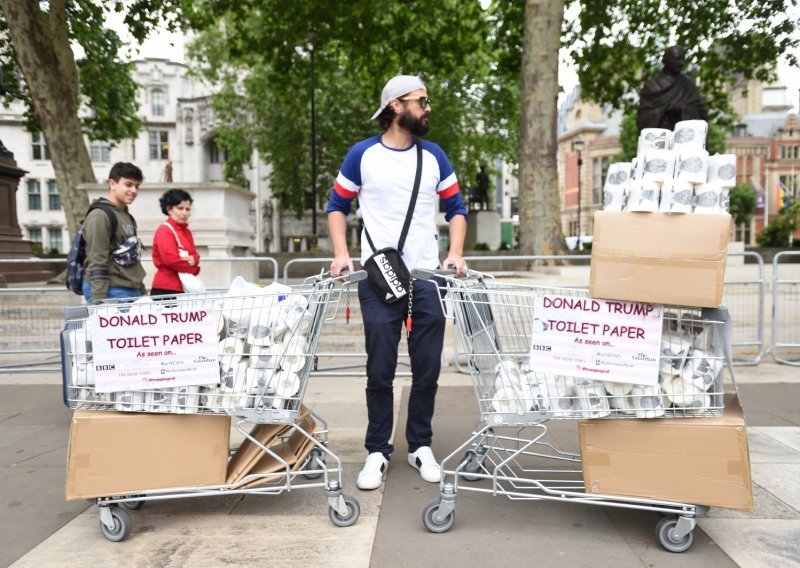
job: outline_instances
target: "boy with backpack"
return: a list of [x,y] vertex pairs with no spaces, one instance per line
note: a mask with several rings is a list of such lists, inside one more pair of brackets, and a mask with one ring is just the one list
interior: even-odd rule
[[141,245],[136,232],[136,223],[127,207],[136,199],[143,175],[138,167],[131,163],[117,162],[111,169],[108,181],[109,190],[107,196],[94,201],[91,205],[81,230],[85,244],[85,254],[82,290],[88,303],[110,298],[125,298],[146,295],[146,289],[143,282],[145,271],[141,263]]

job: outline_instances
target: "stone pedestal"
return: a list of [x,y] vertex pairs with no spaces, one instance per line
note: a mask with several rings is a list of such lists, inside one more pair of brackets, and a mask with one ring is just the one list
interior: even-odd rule
[[480,210],[482,211],[471,211],[469,217],[465,247],[465,255],[468,255],[476,243],[483,243],[487,245],[491,251],[498,251],[502,243],[501,236],[501,228],[500,215],[494,211]]
[[[145,284],[149,290],[156,268],[149,259],[155,230],[167,219],[160,209],[159,198],[168,189],[179,188],[188,192],[193,198],[192,213],[189,223],[200,258],[201,272],[199,276],[209,288],[227,287],[236,276],[241,276],[249,281],[257,281],[259,273],[257,261],[236,261],[229,258],[251,256],[255,245],[254,214],[251,210],[256,195],[240,187],[224,182],[188,183],[148,183],[146,179],[135,201],[129,208],[137,223],[139,235],[145,247],[145,256],[148,260],[143,263],[147,273]],[[79,187],[86,190],[90,201],[107,195],[107,186],[103,184],[86,184]]]
[[34,258],[31,241],[22,240],[22,233],[17,220],[16,194],[20,179],[27,173],[18,167],[12,155],[5,154],[0,156],[0,274],[2,280],[9,283],[47,281],[55,275],[51,272],[43,270],[37,265],[11,262],[2,262],[3,259],[16,260],[26,260]]

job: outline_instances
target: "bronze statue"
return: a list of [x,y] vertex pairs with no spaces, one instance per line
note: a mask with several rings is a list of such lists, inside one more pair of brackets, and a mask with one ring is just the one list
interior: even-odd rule
[[707,120],[708,114],[706,105],[692,79],[682,73],[686,52],[684,48],[676,45],[668,48],[662,59],[664,67],[660,73],[645,83],[641,91],[637,117],[637,126],[640,131],[645,128],[661,128],[673,130],[676,123],[683,120],[698,119]]
[[484,165],[480,165],[480,170],[476,176],[477,185],[473,189],[473,193],[471,201],[472,207],[476,210],[489,210],[489,178]]

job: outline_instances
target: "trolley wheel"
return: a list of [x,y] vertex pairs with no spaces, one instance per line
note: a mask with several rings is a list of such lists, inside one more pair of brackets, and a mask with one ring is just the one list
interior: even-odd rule
[[[144,500],[136,500],[134,501],[128,501],[122,502],[123,506],[130,510],[137,510],[143,506],[144,502]],[[129,496],[133,498],[133,495]]]
[[479,476],[473,474],[484,472],[483,471],[482,461],[477,458],[477,454],[472,450],[468,450],[465,454],[465,459],[468,460],[464,467],[460,472],[460,476],[465,480],[470,482],[480,480]]
[[341,516],[333,507],[329,508],[329,516],[334,525],[341,527],[347,527],[352,525],[356,522],[360,515],[360,505],[357,499],[348,495],[341,495],[344,499],[347,509],[347,513],[345,516]]
[[656,533],[660,543],[667,551],[675,553],[682,553],[689,549],[693,543],[693,532],[690,532],[681,539],[676,539],[673,535],[678,519],[674,516],[661,518],[656,527]]
[[125,510],[118,507],[110,507],[109,512],[111,513],[114,523],[114,528],[110,529],[100,520],[100,526],[101,532],[106,539],[113,542],[121,542],[130,534],[132,523],[129,514]]
[[323,471],[315,471],[322,468],[325,466],[324,453],[320,450],[315,448],[311,450],[308,457],[305,462],[301,467],[301,471],[308,470],[313,470],[308,473],[303,473],[304,477],[309,480],[314,480],[319,478],[323,475]]
[[453,526],[455,519],[455,513],[451,512],[448,516],[441,520],[437,520],[435,517],[442,503],[438,500],[429,504],[423,511],[423,521],[425,526],[430,532],[437,533],[443,533],[448,531]]

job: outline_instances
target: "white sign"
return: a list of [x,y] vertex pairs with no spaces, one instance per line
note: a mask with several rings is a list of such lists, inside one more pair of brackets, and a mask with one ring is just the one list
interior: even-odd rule
[[535,302],[530,361],[532,369],[537,372],[606,381],[646,385],[658,385],[660,344],[662,334],[663,306],[644,303],[593,299],[584,297],[554,296],[544,295],[535,297]]
[[94,356],[96,391],[102,393],[146,389],[160,389],[178,386],[219,384],[217,315],[211,310],[203,308],[180,308],[145,311],[133,307],[126,312],[116,309],[96,311],[89,317]]

